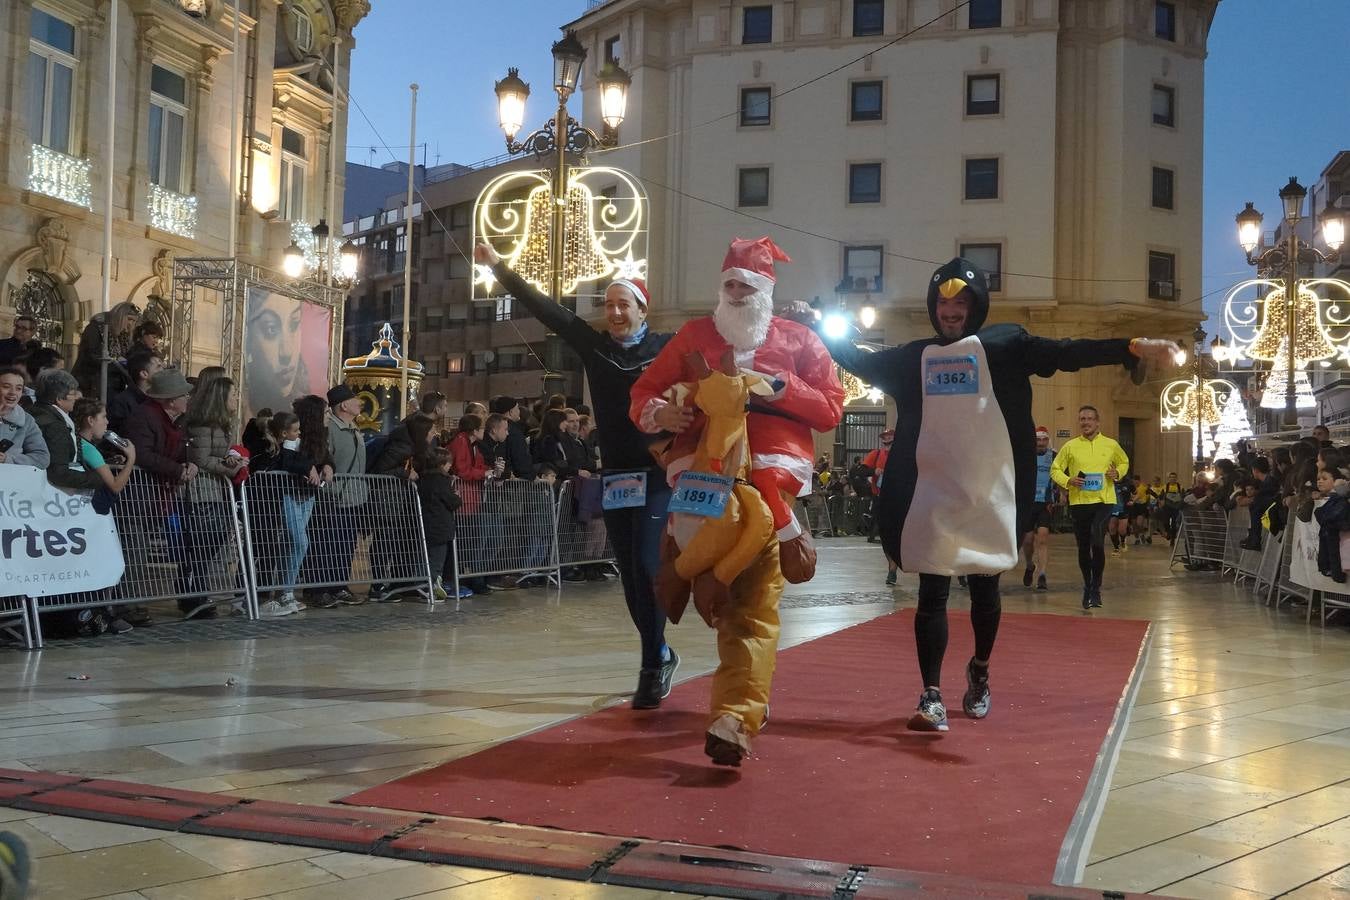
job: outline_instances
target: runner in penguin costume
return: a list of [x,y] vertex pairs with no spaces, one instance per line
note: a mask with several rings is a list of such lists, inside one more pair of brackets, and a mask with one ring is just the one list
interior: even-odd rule
[[1103,365],[1124,365],[1139,384],[1146,365],[1171,366],[1179,349],[1172,341],[1147,339],[1059,340],[1034,336],[1015,323],[982,328],[990,308],[986,274],[968,260],[956,258],[936,270],[928,282],[927,305],[936,336],[869,354],[844,337],[823,339],[839,365],[893,397],[899,409],[895,433],[878,500],[882,544],[903,571],[920,574],[919,603],[915,618],[916,643],[924,688],[910,729],[943,732],[949,727],[940,692],[940,671],[947,643],[946,606],[951,576],[967,576],[977,653],[968,664],[963,709],[969,718],[984,718],[990,706],[988,666],[1000,619],[999,574],[1017,565],[1019,538],[1031,527],[1034,508],[1036,442],[1030,377]]

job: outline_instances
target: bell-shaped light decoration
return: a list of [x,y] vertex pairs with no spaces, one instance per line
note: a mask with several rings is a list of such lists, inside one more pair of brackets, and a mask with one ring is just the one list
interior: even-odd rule
[[599,75],[601,110],[602,119],[609,128],[617,129],[625,118],[628,93],[632,77],[623,69],[615,63],[609,63]]
[[1261,244],[1263,215],[1255,209],[1252,202],[1247,202],[1244,208],[1236,217],[1239,241],[1245,252],[1251,253]]
[[294,279],[298,278],[303,274],[305,266],[304,250],[294,240],[283,253],[283,270],[287,277]]
[[355,282],[357,278],[359,262],[359,251],[356,244],[349,240],[342,245],[339,252],[339,272],[342,278],[350,282]]
[[1345,234],[1345,212],[1329,202],[1321,217],[1321,227],[1324,242],[1332,252],[1339,252],[1344,242]]
[[1308,191],[1298,182],[1296,177],[1291,176],[1287,185],[1279,191],[1279,195],[1282,202],[1286,221],[1292,224],[1296,222],[1301,218],[1303,201]]
[[508,140],[512,140],[523,126],[526,101],[530,92],[529,85],[519,78],[519,69],[512,67],[505,78],[495,83],[495,92],[498,99],[499,123]]
[[574,31],[568,31],[562,39],[554,44],[551,51],[554,59],[554,87],[563,101],[574,92],[579,82],[582,66],[587,55],[585,47],[581,44]]
[[[1320,320],[1318,297],[1312,290],[1299,285],[1294,312],[1294,354],[1296,366],[1301,367],[1312,361],[1335,357],[1338,352],[1329,339]],[[1262,325],[1256,337],[1246,351],[1248,357],[1273,363],[1279,358],[1284,358],[1289,344],[1285,288],[1279,287],[1269,291],[1262,300]]]

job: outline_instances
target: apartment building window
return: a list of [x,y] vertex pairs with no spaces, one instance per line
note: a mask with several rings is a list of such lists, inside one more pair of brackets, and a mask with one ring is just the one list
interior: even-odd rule
[[991,200],[999,198],[999,158],[971,158],[965,160],[964,200]]
[[1160,167],[1152,167],[1152,206],[1156,208],[1170,210],[1174,209],[1174,173],[1171,169]]
[[760,6],[748,6],[743,9],[743,23],[742,44],[770,43],[772,39],[772,6],[764,5]]
[[308,16],[302,11],[298,9],[292,9],[292,37],[297,48],[303,52],[309,52],[313,46],[313,26]]
[[449,220],[450,228],[455,229],[461,229],[470,227],[472,211],[472,204],[468,203],[461,203],[450,208],[450,216]]
[[1174,3],[1158,0],[1155,4],[1155,36],[1164,40],[1172,42],[1176,42],[1176,9]]
[[1153,123],[1169,127],[1175,127],[1175,89],[1167,85],[1154,84],[1152,91],[1152,113]]
[[997,115],[1001,110],[1001,80],[999,74],[967,75],[966,116]]
[[874,121],[883,119],[883,81],[855,81],[850,84],[850,121]]
[[1176,300],[1175,270],[1176,254],[1157,251],[1148,251],[1148,297],[1152,299],[1167,300]]
[[848,203],[880,203],[882,190],[881,184],[882,164],[878,163],[862,163],[850,164],[848,168],[849,185],[848,190]]
[[152,65],[148,147],[150,181],[172,192],[183,193],[186,126],[188,109],[186,80],[183,76],[157,65]]
[[741,88],[740,107],[740,126],[752,126],[769,125],[771,121],[771,89],[766,87]]
[[881,292],[883,283],[883,247],[879,245],[847,246],[844,251],[844,263],[843,286],[852,291],[869,292]]
[[1002,245],[998,243],[961,243],[959,251],[959,256],[973,263],[985,272],[988,280],[988,288],[991,293],[1001,291],[1001,263]]
[[303,135],[289,128],[283,128],[279,196],[279,214],[282,219],[295,221],[305,219],[305,191],[308,166],[306,155],[306,141]]
[[465,364],[465,359],[462,353],[447,356],[446,363],[446,372],[449,374],[458,374],[463,373]]
[[767,167],[739,168],[738,174],[737,205],[741,207],[762,207],[769,205],[770,175],[770,169]]
[[471,273],[471,263],[457,252],[449,255],[448,272],[448,277],[452,279],[466,279],[470,277]]
[[604,61],[609,64],[618,65],[621,59],[622,51],[621,37],[617,35],[607,38],[604,42]]
[[28,84],[28,124],[30,140],[63,153],[70,153],[73,116],[75,72],[78,64],[74,25],[34,7],[30,17],[30,35],[27,78]]
[[884,14],[885,4],[884,0],[854,0],[853,7],[853,36],[870,36],[884,34]]
[[969,28],[973,29],[1002,27],[1002,0],[971,0],[968,7],[969,23]]

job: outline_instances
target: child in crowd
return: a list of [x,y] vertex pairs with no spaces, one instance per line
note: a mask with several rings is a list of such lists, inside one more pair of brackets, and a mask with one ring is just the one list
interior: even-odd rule
[[269,448],[265,457],[269,470],[286,472],[294,476],[284,489],[282,497],[282,516],[290,542],[290,552],[286,560],[283,581],[286,587],[280,597],[261,604],[259,613],[265,617],[278,617],[305,610],[296,598],[294,590],[302,563],[309,546],[307,528],[315,503],[315,490],[322,482],[314,461],[302,448],[300,419],[292,412],[279,412],[272,417],[267,426]]
[[1339,583],[1346,583],[1350,565],[1350,484],[1345,477],[1345,465],[1347,461],[1340,451],[1326,447],[1318,453],[1314,516],[1320,525],[1318,547],[1318,568],[1321,573]]
[[[439,447],[432,450],[427,462],[420,471],[417,487],[421,504],[424,530],[430,570],[433,577],[433,602],[442,602],[450,596],[444,583],[447,579],[453,586],[455,578],[455,559],[451,549],[455,534],[455,513],[462,501],[452,486],[451,475],[454,465],[454,454],[447,447]],[[461,599],[472,596],[475,592],[466,585],[459,588],[457,596]]]

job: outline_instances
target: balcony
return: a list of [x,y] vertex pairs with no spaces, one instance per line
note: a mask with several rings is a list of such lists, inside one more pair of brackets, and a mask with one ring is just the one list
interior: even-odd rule
[[191,239],[195,237],[195,229],[197,224],[198,202],[195,197],[179,194],[161,187],[156,184],[151,184],[147,204],[151,226],[159,230]]
[[28,182],[28,188],[32,191],[92,210],[91,162],[73,157],[39,144],[32,144],[31,149]]

